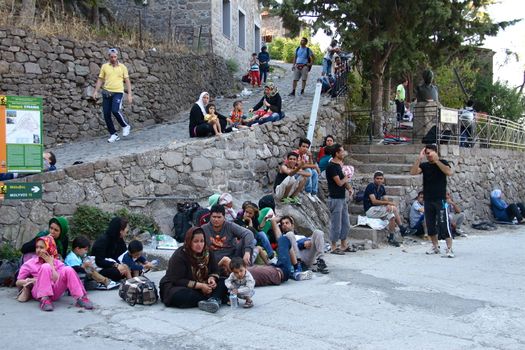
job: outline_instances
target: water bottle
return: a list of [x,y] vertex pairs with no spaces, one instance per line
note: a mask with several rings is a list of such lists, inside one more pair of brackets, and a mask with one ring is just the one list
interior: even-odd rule
[[237,294],[233,293],[230,293],[229,298],[231,310],[232,309],[238,308],[238,299]]
[[158,267],[159,263],[159,261],[157,260],[152,260],[151,263],[154,268]]

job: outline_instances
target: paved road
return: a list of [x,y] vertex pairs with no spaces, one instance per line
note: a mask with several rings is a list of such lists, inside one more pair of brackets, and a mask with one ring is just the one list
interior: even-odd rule
[[[489,235],[478,235],[456,241],[456,260],[424,255],[429,244],[406,247],[405,251],[392,247],[341,256],[327,256],[327,262],[332,272],[328,275],[316,275],[313,280],[300,282],[291,281],[279,287],[256,288],[255,307],[249,310],[234,310],[224,307],[215,315],[207,314],[196,309],[184,310],[168,309],[161,305],[129,307],[118,298],[116,291],[94,292],[90,295],[98,307],[93,311],[84,311],[74,308],[70,297],[63,297],[52,314],[41,312],[34,301],[23,304],[14,301],[14,289],[0,289],[0,324],[4,348],[12,350],[38,346],[42,348],[115,349],[387,349],[498,349],[521,350],[525,347],[525,256],[525,228]],[[158,272],[153,277],[157,282],[163,273]]]
[[[90,162],[110,157],[134,154],[164,147],[174,142],[181,142],[189,139],[188,129],[190,105],[187,110],[178,114],[171,123],[153,125],[142,129],[132,129],[130,136],[112,144],[107,143],[108,136],[94,138],[61,145],[50,149],[57,155],[57,168],[63,168],[71,165],[76,161]],[[273,63],[278,69],[268,78],[277,85],[283,100],[283,109],[288,115],[309,113],[311,106],[315,89],[316,78],[321,75],[321,66],[314,66],[307,82],[307,87],[304,95],[292,97],[287,95],[291,92],[292,75],[290,64],[275,62]],[[263,88],[257,88],[253,89],[244,84],[248,91],[252,92],[252,95],[241,97],[246,111],[257,103],[263,95]],[[214,102],[218,107],[219,112],[226,115],[232,110],[232,104],[236,99],[218,97]],[[198,96],[194,96],[196,101]]]

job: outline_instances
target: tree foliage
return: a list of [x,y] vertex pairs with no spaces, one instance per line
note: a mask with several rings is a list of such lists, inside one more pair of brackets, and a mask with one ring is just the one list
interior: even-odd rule
[[393,74],[400,65],[406,69],[428,65],[438,66],[442,63],[450,61],[465,44],[477,46],[482,44],[486,36],[496,35],[499,30],[515,22],[505,22],[493,23],[485,10],[494,0],[478,0],[474,1],[460,0],[407,0],[403,1],[389,0],[335,0],[331,1],[313,0],[306,2],[302,0],[293,0],[295,13],[299,16],[309,16],[313,21],[313,29],[334,27],[343,42],[343,47],[353,52],[356,60],[362,64],[365,79],[371,80],[371,105],[376,123],[376,134],[380,131],[382,88],[385,70],[391,61],[397,63],[391,66]]
[[[302,36],[306,36],[308,35],[303,35],[291,39],[287,38],[275,38],[268,46],[271,59],[282,60],[289,63],[293,62],[293,57],[294,59],[296,49],[300,46],[300,40]],[[315,57],[314,64],[322,64],[323,55],[321,50],[318,44],[311,44],[310,41],[308,46],[312,51]]]

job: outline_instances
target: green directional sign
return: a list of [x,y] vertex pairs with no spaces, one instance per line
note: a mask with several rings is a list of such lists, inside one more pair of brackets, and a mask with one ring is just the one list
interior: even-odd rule
[[5,199],[42,199],[42,183],[4,183],[5,189]]

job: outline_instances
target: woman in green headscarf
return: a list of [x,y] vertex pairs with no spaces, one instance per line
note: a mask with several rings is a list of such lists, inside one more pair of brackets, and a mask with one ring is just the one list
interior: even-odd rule
[[284,114],[281,109],[282,105],[282,100],[277,88],[274,83],[270,82],[265,84],[264,91],[264,95],[258,103],[251,109],[248,111],[251,112],[258,111],[262,106],[262,111],[255,114],[260,114],[260,116],[257,120],[257,124],[263,124],[267,122],[272,122],[277,121],[284,118]]
[[[36,242],[38,238],[49,235],[53,237],[55,241],[57,248],[58,253],[63,260],[66,257],[69,243],[69,239],[68,235],[69,227],[68,220],[64,217],[53,217],[49,222],[49,226],[48,230],[42,231],[37,234],[35,238],[26,243],[22,246],[21,251],[24,254],[28,254],[35,253],[36,249]],[[24,261],[26,260],[24,257]]]

